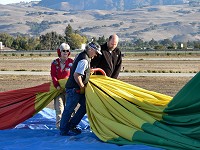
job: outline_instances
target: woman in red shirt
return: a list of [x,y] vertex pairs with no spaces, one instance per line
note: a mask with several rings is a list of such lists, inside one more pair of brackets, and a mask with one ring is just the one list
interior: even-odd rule
[[[64,43],[62,43],[57,51],[58,55],[59,58],[58,58],[54,60],[53,61],[51,65],[51,76],[54,86],[57,90],[62,90],[60,85],[59,84],[58,80],[60,79],[64,79],[69,77],[70,73],[70,69],[72,65],[73,61],[73,59],[69,58],[70,52],[70,47],[68,44]],[[62,114],[64,109],[65,101],[65,90],[63,90],[63,91],[61,94],[54,98],[54,106],[56,113],[56,126],[59,130],[60,124],[60,122]]]

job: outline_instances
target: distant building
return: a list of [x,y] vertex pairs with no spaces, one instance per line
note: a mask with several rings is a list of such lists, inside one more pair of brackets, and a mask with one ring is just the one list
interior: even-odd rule
[[82,44],[81,47],[82,50],[84,50],[86,46],[86,44]]
[[0,43],[0,50],[4,49],[3,48],[3,45],[1,41]]
[[184,46],[182,42],[180,46],[181,48],[181,50]]

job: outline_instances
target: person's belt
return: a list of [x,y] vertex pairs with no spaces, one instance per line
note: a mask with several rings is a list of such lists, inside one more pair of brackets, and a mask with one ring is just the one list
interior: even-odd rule
[[75,92],[80,94],[80,91],[82,90],[78,89],[75,89]]

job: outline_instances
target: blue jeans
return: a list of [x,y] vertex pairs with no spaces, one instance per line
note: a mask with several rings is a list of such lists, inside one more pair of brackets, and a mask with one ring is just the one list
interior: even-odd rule
[[[60,124],[60,133],[63,134],[67,134],[71,127],[73,128],[74,127],[79,124],[79,123],[83,117],[86,113],[86,107],[85,100],[86,102],[85,95],[86,94],[83,94],[77,93],[75,88],[71,89],[66,89],[66,103],[62,116]],[[81,105],[73,117],[71,119],[71,116],[78,103]]]

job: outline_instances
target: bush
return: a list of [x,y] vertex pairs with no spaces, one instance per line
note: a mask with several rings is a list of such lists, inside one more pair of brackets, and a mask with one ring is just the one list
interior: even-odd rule
[[18,70],[13,70],[16,71],[26,71],[26,69],[16,69]]
[[124,70],[124,72],[129,72],[129,70]]
[[8,71],[4,68],[2,68],[1,71]]

